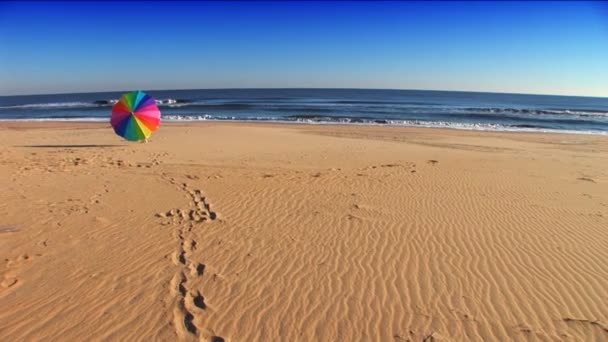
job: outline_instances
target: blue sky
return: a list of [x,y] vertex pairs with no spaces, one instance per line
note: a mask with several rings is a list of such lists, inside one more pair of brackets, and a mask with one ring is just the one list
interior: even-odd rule
[[223,2],[215,3],[181,2],[27,3],[0,3],[0,95],[147,89],[286,87],[320,87],[426,89],[608,96],[608,4],[599,2],[578,3],[562,2],[434,2],[318,2],[262,3]]

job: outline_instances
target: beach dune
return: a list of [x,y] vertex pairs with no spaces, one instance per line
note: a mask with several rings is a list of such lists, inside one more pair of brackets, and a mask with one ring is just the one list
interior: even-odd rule
[[0,131],[0,341],[63,340],[322,341],[545,340],[599,341],[608,339],[608,137],[587,135],[507,133],[371,126],[212,123],[164,124],[147,144],[122,142],[105,123],[37,123],[1,122]]

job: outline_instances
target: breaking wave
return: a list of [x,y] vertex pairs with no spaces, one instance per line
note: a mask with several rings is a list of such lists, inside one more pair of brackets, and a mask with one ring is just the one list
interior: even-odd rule
[[567,115],[578,116],[601,117],[608,117],[608,112],[602,111],[587,110],[583,111],[570,109],[542,109],[520,108],[507,108],[485,107],[475,107],[471,108],[463,108],[463,112],[474,112],[498,114],[518,114],[541,115]]
[[[111,107],[119,101],[115,99],[110,100],[97,100],[90,102],[62,102],[40,103],[13,105],[0,106],[0,109],[62,109],[60,108],[74,109],[83,108],[81,109],[100,107]],[[157,105],[162,107],[165,106],[171,107],[176,106],[176,107],[186,105],[191,103],[191,100],[177,99],[160,99],[156,101]]]
[[216,121],[255,122],[291,123],[312,124],[345,124],[378,125],[433,128],[445,128],[469,130],[492,131],[529,132],[560,133],[581,134],[608,135],[608,132],[596,130],[580,130],[554,129],[546,126],[540,125],[517,124],[513,125],[482,123],[464,123],[444,121],[412,120],[401,120],[371,119],[344,117],[334,117],[307,115],[303,115],[284,117],[269,117],[251,116],[247,117],[204,115],[164,115],[162,120],[170,122]]

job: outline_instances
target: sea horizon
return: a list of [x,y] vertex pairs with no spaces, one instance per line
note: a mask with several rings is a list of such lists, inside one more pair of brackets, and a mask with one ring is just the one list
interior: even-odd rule
[[97,91],[69,92],[40,93],[18,94],[0,94],[0,99],[4,97],[38,96],[65,95],[93,94],[110,93],[124,93],[135,90],[139,90],[151,92],[172,91],[193,91],[216,90],[375,90],[398,91],[443,92],[466,93],[496,94],[515,95],[551,96],[588,98],[601,99],[608,99],[608,95],[604,96],[563,94],[537,93],[514,92],[504,91],[459,90],[439,89],[399,88],[393,88],[353,87],[219,87],[215,88],[170,88],[146,89],[142,88],[136,89],[108,90]]

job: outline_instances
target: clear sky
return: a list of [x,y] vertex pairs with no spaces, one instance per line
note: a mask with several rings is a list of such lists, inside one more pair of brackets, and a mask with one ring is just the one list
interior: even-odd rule
[[608,3],[596,2],[460,2],[334,2],[247,3],[237,2],[202,3],[171,2],[51,3],[0,3],[0,95],[147,89],[286,87],[317,87],[429,89],[608,96]]

